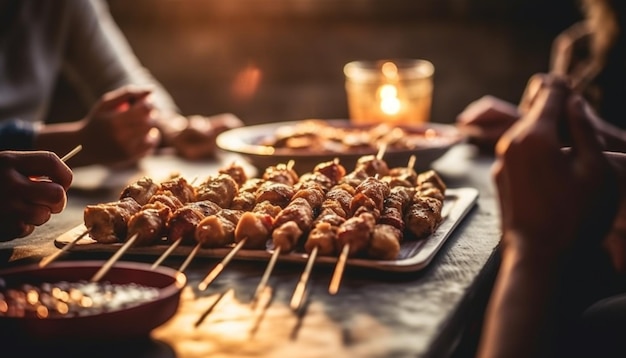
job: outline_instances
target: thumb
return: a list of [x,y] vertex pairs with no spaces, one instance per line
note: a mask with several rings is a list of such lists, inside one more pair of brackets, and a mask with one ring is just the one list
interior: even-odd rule
[[536,124],[549,127],[556,132],[563,117],[563,109],[570,92],[569,88],[566,81],[558,77],[549,76],[551,77],[543,77],[542,82],[542,86],[538,91],[537,95],[529,112],[525,117],[527,121],[536,122]]
[[566,109],[568,123],[572,144],[572,151],[575,157],[579,158],[581,166],[577,169],[581,170],[586,169],[585,171],[589,170],[594,166],[596,166],[604,161],[604,157],[602,153],[603,149],[596,135],[596,132],[585,113],[585,109],[583,100],[579,95],[575,95],[569,98]]

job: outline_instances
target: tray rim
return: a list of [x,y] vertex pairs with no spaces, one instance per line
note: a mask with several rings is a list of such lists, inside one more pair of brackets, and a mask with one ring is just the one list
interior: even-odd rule
[[[443,214],[444,218],[433,234],[424,239],[406,241],[401,245],[413,245],[409,250],[417,250],[415,255],[400,260],[375,260],[363,258],[349,258],[346,262],[346,267],[357,267],[392,272],[409,272],[418,271],[428,266],[459,224],[476,204],[479,196],[478,190],[470,187],[462,187],[458,188],[447,188],[446,197],[448,204],[443,206]],[[123,244],[105,244],[93,243],[93,240],[88,238],[79,240],[68,252],[114,253]],[[239,260],[266,261],[271,257],[273,250],[255,250],[241,249],[233,258]],[[82,223],[56,237],[53,244],[60,249],[68,244],[87,229]],[[124,255],[144,255],[157,257],[166,250],[167,244],[141,247],[130,247]],[[230,246],[225,248],[200,248],[195,257],[221,259],[231,250]],[[278,261],[305,264],[309,255],[306,253],[295,252],[280,255]],[[172,252],[170,256],[186,257],[193,250],[192,246],[179,246]],[[335,265],[338,257],[322,256],[317,256],[315,265]]]

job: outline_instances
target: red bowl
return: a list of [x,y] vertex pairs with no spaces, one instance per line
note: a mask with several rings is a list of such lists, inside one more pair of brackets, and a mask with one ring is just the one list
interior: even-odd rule
[[[0,331],[4,335],[9,333],[18,338],[41,341],[71,341],[75,342],[120,340],[149,335],[150,331],[169,320],[177,310],[180,302],[180,294],[187,281],[185,274],[166,267],[159,267],[152,269],[150,264],[130,262],[117,262],[102,280],[121,285],[133,283],[158,289],[158,294],[152,299],[133,306],[90,315],[67,317],[57,317],[45,318],[0,316]],[[103,265],[105,261],[69,261],[53,263],[41,269],[37,264],[16,267],[0,270],[0,276],[9,287],[19,284],[31,284],[35,285],[45,282],[53,283],[61,281],[73,282],[88,281]]]

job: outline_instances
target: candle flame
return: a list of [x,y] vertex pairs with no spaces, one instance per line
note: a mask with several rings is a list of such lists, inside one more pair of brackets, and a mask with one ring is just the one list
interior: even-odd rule
[[380,104],[380,108],[385,114],[390,115],[395,115],[400,111],[401,103],[398,97],[398,93],[397,89],[394,85],[390,84],[386,84],[379,87]]

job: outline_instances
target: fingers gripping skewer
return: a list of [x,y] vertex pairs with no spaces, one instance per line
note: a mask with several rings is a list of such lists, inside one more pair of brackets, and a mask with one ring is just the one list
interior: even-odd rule
[[298,311],[303,301],[304,295],[306,291],[306,287],[311,273],[314,262],[315,262],[319,247],[314,247],[309,256],[306,264],[305,269],[301,275],[299,282],[297,284],[291,299],[290,304],[291,310]]
[[96,273],[90,280],[92,282],[96,282],[100,281],[125,252],[132,246],[139,236],[138,234],[134,234],[129,240],[125,242],[123,246],[120,247],[117,251]]
[[87,229],[72,241],[64,246],[63,248],[48,256],[43,258],[40,262],[39,265],[40,268],[43,268],[58,258],[63,253],[68,251],[79,241],[89,233],[89,229]]
[[239,250],[244,246],[246,240],[245,238],[240,241],[237,244],[222,260],[222,261],[215,266],[209,273],[200,283],[198,287],[201,290],[205,290],[208,286],[222,271],[225,267],[232,259]]
[[[89,233],[89,228],[82,233],[76,238],[71,242],[63,247],[60,251],[55,252],[55,253],[44,258],[38,265],[42,268],[46,266],[58,258],[60,255],[69,250],[80,240]],[[78,145],[73,149],[61,158],[59,159],[64,162],[65,162],[82,150],[82,145]]]

